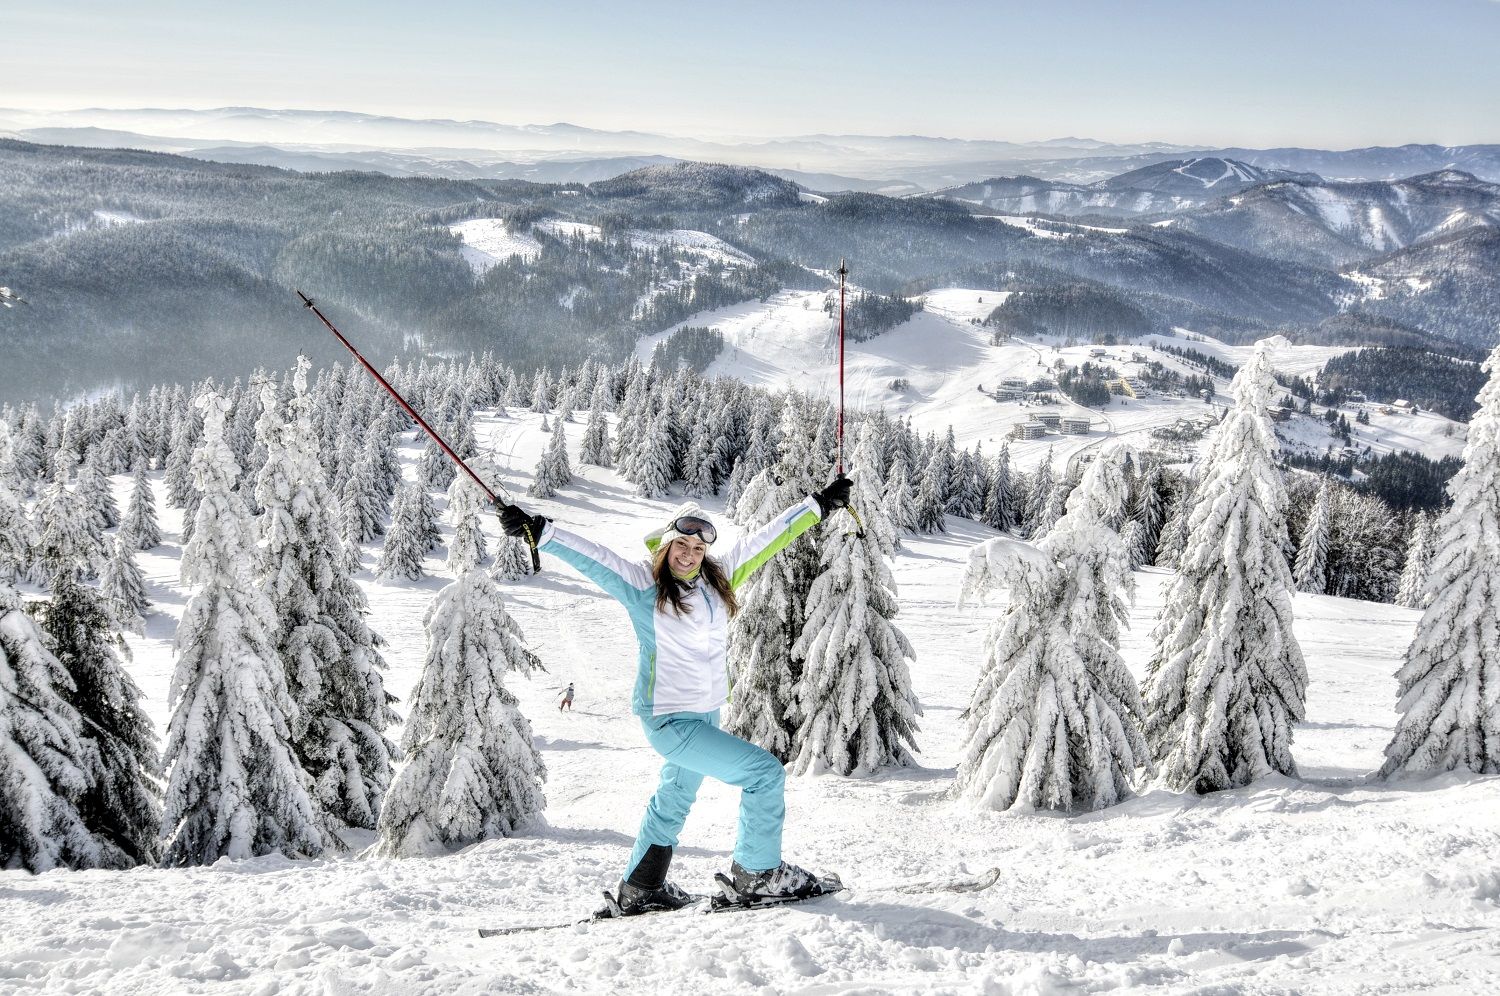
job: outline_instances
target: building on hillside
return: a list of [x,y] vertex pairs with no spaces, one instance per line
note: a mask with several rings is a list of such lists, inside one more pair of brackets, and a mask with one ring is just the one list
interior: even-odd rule
[[1032,418],[1043,425],[1046,429],[1055,430],[1059,429],[1062,416],[1056,412],[1044,412],[1033,413]]
[[1010,433],[1010,438],[1020,440],[1029,440],[1040,439],[1047,435],[1046,426],[1039,422],[1031,420],[1014,423]]
[[1001,388],[992,393],[995,400],[1001,402],[1010,402],[1025,400],[1026,393],[1024,389]]
[[1107,357],[1108,353],[1106,349],[1097,347],[1090,350],[1090,356],[1093,358],[1102,358]]
[[1140,397],[1143,392],[1130,377],[1121,376],[1115,379],[1105,381],[1106,387],[1112,394],[1134,399]]
[[1076,417],[1070,416],[1061,418],[1060,430],[1063,434],[1086,435],[1090,433],[1092,421],[1089,417]]
[[1368,401],[1366,394],[1361,391],[1349,391],[1346,395],[1346,400],[1353,403],[1364,403]]
[[1268,406],[1267,411],[1273,421],[1280,422],[1285,422],[1289,420],[1294,410],[1287,407],[1279,405]]
[[1054,390],[1056,386],[1055,382],[1051,379],[1044,377],[1039,377],[1026,385],[1027,389],[1033,392],[1046,392]]
[[1406,399],[1396,399],[1390,407],[1397,413],[1410,414],[1414,414],[1420,411],[1419,406]]
[[1025,378],[1011,377],[1009,378],[1003,378],[1000,382],[1000,387],[1003,389],[1024,390],[1027,385]]

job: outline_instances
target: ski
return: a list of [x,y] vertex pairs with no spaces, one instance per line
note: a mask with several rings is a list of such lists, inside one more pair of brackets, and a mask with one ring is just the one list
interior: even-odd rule
[[[837,876],[828,876],[819,880],[817,890],[808,895],[744,901],[733,898],[732,884],[723,874],[715,875],[722,891],[711,896],[694,896],[696,902],[676,910],[662,910],[625,916],[621,913],[613,895],[606,891],[604,895],[606,905],[589,916],[564,922],[522,925],[496,928],[479,928],[478,934],[482,938],[555,930],[594,923],[670,913],[692,913],[702,915],[791,905],[850,890]],[[967,893],[983,891],[997,883],[1002,869],[995,867],[975,875],[867,886],[859,891],[916,894],[945,892],[952,893]]]

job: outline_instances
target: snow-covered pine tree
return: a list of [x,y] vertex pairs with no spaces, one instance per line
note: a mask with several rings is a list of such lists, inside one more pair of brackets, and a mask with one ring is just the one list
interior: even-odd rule
[[[753,574],[738,594],[741,609],[729,622],[727,665],[737,692],[730,700],[724,715],[724,729],[764,748],[784,763],[792,758],[794,683],[791,656],[791,638],[800,619],[799,603],[793,602],[792,579],[777,557]],[[766,467],[750,479],[732,515],[747,531],[758,529],[796,500],[776,479],[773,468]]]
[[916,532],[918,527],[916,496],[912,490],[905,458],[898,455],[892,462],[885,484],[883,503],[887,519],[891,522],[894,533],[894,546],[900,549],[903,534]]
[[982,522],[994,528],[1008,533],[1017,527],[1016,492],[1012,470],[1009,447],[1008,443],[1002,445],[1001,450],[994,462],[982,514]]
[[48,649],[34,619],[25,612],[20,594],[9,582],[0,578],[0,756],[6,759],[0,770],[0,868],[22,868],[36,873],[59,867],[90,868],[108,864],[108,851],[84,823],[77,804],[89,788],[89,772],[94,764],[91,745],[81,737],[82,720],[64,696],[74,691],[67,671]]
[[543,812],[545,767],[532,742],[532,730],[503,681],[507,670],[527,675],[540,665],[492,582],[479,570],[470,570],[438,593],[424,620],[429,644],[421,677],[411,696],[411,709],[401,744],[407,759],[395,776],[379,819],[380,853],[393,856],[435,855],[486,839],[512,835],[527,818]]
[[1317,495],[1302,532],[1293,569],[1294,581],[1298,590],[1318,594],[1327,592],[1326,566],[1327,562],[1330,524],[1331,482],[1325,474],[1318,490]]
[[1435,553],[1433,546],[1434,533],[1432,517],[1426,511],[1413,514],[1404,566],[1399,582],[1396,604],[1408,608],[1421,608],[1432,561]]
[[1190,477],[1182,481],[1182,485],[1171,505],[1171,511],[1162,528],[1156,551],[1155,565],[1175,570],[1179,567],[1182,555],[1187,545],[1194,501],[1196,484]]
[[480,513],[488,504],[478,487],[466,474],[455,478],[448,488],[448,514],[453,524],[454,532],[449,544],[446,566],[456,578],[480,566],[487,555],[487,545],[480,523]]
[[934,446],[918,487],[915,504],[915,514],[918,532],[927,533],[946,530],[946,519],[945,504],[943,496],[946,488],[945,481],[948,475],[947,451],[940,446]]
[[161,543],[161,532],[157,518],[154,496],[144,463],[136,465],[131,495],[121,527],[121,532],[129,536],[137,550],[150,550]]
[[417,472],[417,480],[426,490],[446,490],[458,473],[456,467],[434,439],[429,438],[424,447],[418,461]]
[[0,420],[0,584],[12,581],[20,575],[31,559],[31,549],[37,540],[18,494],[20,478],[8,423]]
[[1435,549],[1424,594],[1425,610],[1398,674],[1398,722],[1381,771],[1384,776],[1461,769],[1483,774],[1500,774],[1500,641],[1496,635],[1496,621],[1500,616],[1500,449],[1500,350],[1497,346],[1482,365],[1489,378],[1477,397],[1479,408],[1470,421],[1462,468],[1447,484],[1451,504],[1435,527]]
[[530,399],[530,410],[536,413],[546,414],[552,412],[551,401],[551,383],[547,371],[543,369],[538,369],[533,382]]
[[560,421],[535,469],[532,483],[527,490],[531,497],[548,498],[555,496],[560,488],[565,487],[572,482],[573,477],[569,463],[566,445],[566,432]]
[[1141,524],[1141,535],[1139,541],[1137,567],[1153,562],[1165,516],[1165,508],[1162,498],[1163,472],[1161,463],[1157,459],[1146,458],[1137,477],[1134,498],[1132,505],[1132,517]]
[[436,505],[431,492],[419,484],[415,488],[412,507],[415,511],[417,530],[422,540],[424,553],[438,549],[442,542],[442,534],[438,524]]
[[100,592],[116,627],[139,634],[144,634],[144,615],[151,604],[146,594],[143,574],[135,559],[136,551],[127,531],[122,529],[116,535],[112,553],[101,572]]
[[354,463],[339,496],[341,533],[346,543],[356,545],[368,542],[385,532],[383,517],[386,501],[376,480],[376,458],[369,449],[363,449]]
[[975,550],[973,560],[984,563],[983,575],[1011,587],[1010,604],[989,631],[981,675],[967,712],[967,744],[955,791],[984,807],[1084,811],[1110,806],[1127,797],[1137,768],[1149,765],[1138,689],[1118,650],[1121,625],[1129,625],[1125,598],[1134,593],[1126,555],[1114,526],[1124,515],[1128,498],[1123,452],[1103,452],[1090,464],[1058,522],[1023,556],[1012,555],[1018,545],[1007,539],[992,540]]
[[392,507],[392,518],[375,572],[377,578],[384,580],[404,579],[413,581],[420,580],[424,575],[422,561],[427,549],[424,527],[420,520],[418,485],[408,484],[399,489]]
[[1242,786],[1272,772],[1296,776],[1292,752],[1293,724],[1303,718],[1307,672],[1292,626],[1292,575],[1287,561],[1286,490],[1275,461],[1276,438],[1266,411],[1276,387],[1264,339],[1229,387],[1235,403],[1217,429],[1198,483],[1189,526],[1189,537],[1152,638],[1154,645],[1145,687],[1148,740],[1166,786],[1201,793]]
[[[895,532],[880,503],[864,503],[863,530],[854,529],[853,522],[831,522],[822,530],[820,572],[813,582],[805,606],[805,621],[792,653],[805,662],[795,690],[793,747],[795,771],[832,771],[841,775],[867,775],[885,766],[910,766],[921,709],[911,685],[908,662],[915,654],[908,640],[894,623],[898,608],[890,562]],[[880,481],[883,458],[872,424],[863,425],[851,462],[853,480]]]
[[169,769],[163,816],[163,862],[170,865],[208,864],[223,856],[238,859],[279,851],[289,856],[314,856],[326,847],[318,812],[310,796],[311,781],[291,749],[292,729],[301,722],[297,706],[287,689],[285,672],[271,639],[277,625],[269,603],[249,575],[253,554],[251,524],[234,487],[240,471],[223,439],[225,400],[209,391],[196,401],[205,418],[203,440],[191,459],[194,481],[201,494],[194,537],[182,559],[183,581],[199,587],[186,606],[176,636],[178,659],[169,690],[170,717],[163,763]]
[[603,467],[611,466],[608,423],[601,395],[596,391],[589,410],[589,416],[580,445],[579,463]]
[[636,486],[636,493],[643,498],[652,499],[659,498],[668,492],[672,478],[671,426],[672,420],[668,411],[664,409],[660,412],[643,416],[647,424],[640,437],[634,460],[630,463],[629,476]]
[[262,539],[257,573],[277,623],[271,639],[286,668],[288,690],[296,702],[303,722],[292,724],[294,750],[314,782],[314,800],[330,825],[374,830],[382,796],[390,782],[396,748],[382,733],[397,720],[384,687],[379,637],[365,625],[366,599],[356,583],[339,536],[330,494],[319,459],[307,378],[310,360],[299,356],[283,420],[278,392],[269,384],[262,389],[264,412],[258,426],[259,443],[268,454],[254,486],[264,512],[259,522]]
[[493,576],[497,581],[518,581],[532,575],[533,569],[530,548],[524,537],[502,536],[497,546]]
[[36,584],[49,586],[53,578],[63,571],[79,570],[84,577],[94,578],[103,567],[108,555],[98,523],[75,493],[67,487],[67,476],[65,472],[47,487],[36,507],[34,514],[41,527],[33,553],[31,577]]
[[76,499],[94,522],[97,530],[101,532],[120,524],[119,510],[111,492],[109,481],[101,467],[102,459],[92,456],[82,464],[75,490]]
[[91,747],[86,753],[88,785],[75,804],[84,823],[101,842],[105,864],[115,868],[155,862],[161,814],[160,788],[153,776],[159,762],[155,729],[139,703],[143,694],[122,667],[117,650],[124,643],[111,632],[113,621],[100,596],[67,571],[55,578],[51,597],[41,612],[41,628],[49,648],[70,675],[72,687],[61,694],[81,717],[80,738]]
[[1120,543],[1127,560],[1127,566],[1132,572],[1149,562],[1149,550],[1145,541],[1145,531],[1140,519],[1132,518],[1127,520],[1120,534]]
[[164,468],[164,484],[168,504],[182,509],[191,498],[194,490],[189,469],[196,435],[195,417],[185,405],[176,411],[170,430],[168,450]]
[[1052,450],[1049,446],[1046,456],[1031,480],[1023,518],[1026,536],[1034,541],[1040,539],[1051,525],[1055,518],[1050,519],[1055,485],[1052,464]]

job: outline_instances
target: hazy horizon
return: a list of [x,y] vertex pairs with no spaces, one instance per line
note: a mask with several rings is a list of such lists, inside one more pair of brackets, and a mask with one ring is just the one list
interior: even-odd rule
[[976,8],[944,0],[925,5],[916,19],[907,5],[871,0],[851,16],[807,17],[807,8],[776,0],[745,9],[701,9],[644,1],[570,12],[455,0],[417,18],[391,0],[310,6],[270,0],[251,9],[200,8],[169,0],[150,0],[129,8],[84,0],[63,10],[22,10],[7,17],[8,55],[0,70],[0,103],[36,110],[248,107],[346,111],[403,118],[528,124],[564,122],[600,131],[637,131],[723,141],[819,135],[923,136],[1025,143],[1075,136],[1113,144],[1160,142],[1189,146],[1357,148],[1409,144],[1463,145],[1485,142],[1500,91],[1500,62],[1480,55],[1500,34],[1500,4],[1492,0],[1443,0],[1429,5],[1341,0],[1268,0],[1254,9],[1214,9],[1186,0],[1123,8],[1092,2],[1059,3],[1042,15],[1019,5]]

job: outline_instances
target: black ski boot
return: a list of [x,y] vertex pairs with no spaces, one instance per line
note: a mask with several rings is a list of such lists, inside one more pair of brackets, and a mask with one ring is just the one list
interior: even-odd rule
[[735,861],[731,866],[730,878],[737,901],[752,903],[763,900],[782,900],[792,898],[806,898],[820,893],[821,880],[810,872],[796,865],[783,861],[776,867],[765,871],[750,871]]
[[626,916],[682,909],[701,898],[688,893],[665,879],[672,856],[672,848],[652,844],[629,876],[621,881],[617,892],[612,898],[606,894],[618,911],[615,915]]

